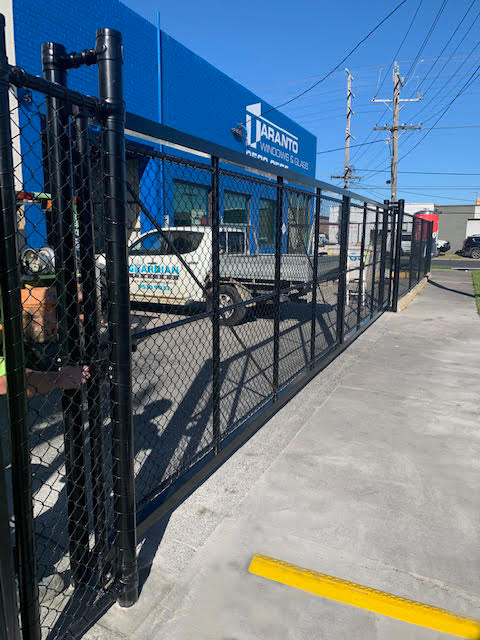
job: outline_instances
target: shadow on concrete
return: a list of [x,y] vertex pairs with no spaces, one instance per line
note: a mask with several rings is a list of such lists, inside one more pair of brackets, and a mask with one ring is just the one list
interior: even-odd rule
[[475,298],[475,294],[471,293],[469,293],[456,289],[449,287],[448,287],[433,280],[429,279],[428,283],[435,287],[461,295],[473,298]]

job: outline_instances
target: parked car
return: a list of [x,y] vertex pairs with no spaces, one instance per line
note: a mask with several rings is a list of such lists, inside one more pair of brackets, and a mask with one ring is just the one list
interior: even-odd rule
[[480,258],[480,233],[475,235],[469,236],[464,240],[463,246],[461,251],[461,255],[478,259]]
[[437,249],[439,253],[445,253],[450,250],[451,246],[450,241],[446,240],[437,239]]

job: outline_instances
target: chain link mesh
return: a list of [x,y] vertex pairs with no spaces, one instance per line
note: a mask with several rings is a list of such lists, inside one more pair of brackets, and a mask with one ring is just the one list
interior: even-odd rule
[[[168,154],[162,146],[126,141],[128,262],[132,350],[134,465],[137,510],[140,520],[199,466],[270,409],[287,390],[335,353],[390,304],[395,244],[395,210],[341,194],[337,189],[311,189],[276,177],[182,151]],[[33,508],[42,634],[45,640],[76,637],[98,607],[115,599],[115,484],[111,420],[110,297],[112,278],[106,257],[104,174],[105,168],[101,118],[87,107],[25,89],[11,89],[10,99],[18,248],[20,257],[23,336],[26,358]],[[429,270],[431,223],[405,215],[401,234],[399,295],[411,289]],[[2,438],[8,446],[8,425],[2,424]]]

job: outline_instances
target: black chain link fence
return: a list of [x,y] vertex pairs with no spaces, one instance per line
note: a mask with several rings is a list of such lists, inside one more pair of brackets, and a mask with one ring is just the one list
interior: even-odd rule
[[[109,573],[110,552],[115,534],[112,495],[112,454],[108,366],[107,309],[100,282],[100,271],[96,264],[102,257],[94,248],[95,226],[91,217],[91,173],[101,175],[102,156],[101,147],[89,134],[87,121],[94,122],[95,114],[79,108],[74,115],[67,115],[64,103],[26,89],[11,88],[9,97],[17,218],[17,245],[20,262],[20,286],[28,411],[30,466],[40,624],[44,638],[69,637],[70,629],[81,624],[86,612],[99,598],[112,577]],[[9,455],[6,461],[8,476],[12,469]],[[4,441],[4,452],[9,452],[8,441]]]
[[412,216],[408,214],[404,214],[401,236],[400,249],[399,286],[399,298],[407,293],[423,279],[430,270],[432,239],[432,224],[430,221],[417,216]]
[[[391,207],[319,182],[252,161],[233,162],[204,149],[185,146],[185,135],[177,132],[183,150],[170,151],[161,143],[124,140],[122,94],[109,94],[115,55],[102,55],[110,46],[120,59],[119,33],[100,29],[96,49],[68,55],[60,44],[43,47],[45,81],[7,65],[4,53],[0,57],[0,182],[2,210],[0,265],[2,306],[2,364],[5,359],[9,420],[0,425],[6,485],[0,476],[0,499],[10,520],[10,535],[0,529],[0,540],[13,546],[19,606],[3,605],[15,627],[18,617],[25,640],[76,638],[110,603],[133,604],[137,596],[135,511],[139,530],[173,506],[232,451],[387,308],[428,273],[431,249],[431,223]],[[101,101],[66,90],[66,68],[98,63]]]

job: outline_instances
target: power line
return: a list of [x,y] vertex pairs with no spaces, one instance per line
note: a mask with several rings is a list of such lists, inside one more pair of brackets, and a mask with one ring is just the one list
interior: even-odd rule
[[454,30],[439,54],[436,58],[426,74],[417,86],[416,89],[418,91],[435,66],[454,37],[461,26],[477,0],[472,0],[472,1],[467,10]]
[[[431,88],[447,65],[453,58],[461,45],[473,27],[480,16],[480,12],[479,11],[455,48],[450,54],[445,62],[425,91],[424,94],[428,93]],[[438,96],[467,61],[480,43],[479,41],[475,46],[468,54],[461,64],[457,68],[455,72],[442,86],[437,92],[413,117],[416,119]],[[366,148],[356,156],[356,160],[363,156],[367,150]],[[377,126],[378,123],[386,112],[386,109],[376,124]],[[372,132],[367,135],[366,141],[371,136]],[[407,140],[411,134],[407,134]]]
[[[255,92],[259,92],[260,91],[265,92],[275,88],[282,87],[286,85],[296,84],[319,77],[319,73],[315,74],[311,74],[293,79],[287,80],[283,80],[277,83],[268,85],[261,85],[251,86],[250,89]],[[356,69],[382,69],[387,62],[386,60],[384,62],[372,65],[364,65],[356,66]],[[410,58],[411,59],[399,59],[398,62],[406,64],[410,63],[414,59]],[[342,91],[343,87],[339,87],[335,89],[328,90],[321,93],[329,93],[335,91]],[[424,58],[423,57],[422,62],[428,62],[436,58],[436,56]],[[374,83],[368,86],[374,86],[378,83]],[[370,72],[368,72],[368,77],[370,77]],[[463,54],[459,54],[460,58]]]
[[[376,140],[374,141],[366,142],[353,145],[350,145],[350,148],[367,145],[369,145],[382,142],[384,143],[387,141],[383,140]],[[344,151],[346,147],[344,146],[342,147],[317,152],[317,155],[334,152],[337,151]]]
[[[435,199],[440,199],[466,202],[472,204],[472,200],[463,198],[455,198],[436,194],[417,192],[401,189],[399,190],[403,193],[408,193],[412,195],[419,196],[423,196]],[[389,190],[389,187],[379,187],[378,190]]]
[[[397,6],[368,32],[366,36],[357,43],[344,57],[340,62],[321,78],[309,87],[298,94],[265,112],[265,113],[282,107],[296,100],[304,95],[323,82],[345,63],[352,54],[376,31],[394,14],[395,14],[402,5],[406,3],[407,0],[402,0]],[[445,3],[448,0],[444,0]]]
[[462,94],[478,77],[478,71],[480,68],[480,63],[473,73],[472,77],[467,81],[456,95],[448,104],[435,122],[426,132],[414,146],[403,155],[400,159],[401,160],[411,153],[414,149],[418,147],[421,143],[429,134],[436,126],[437,124],[444,116],[454,103]]
[[[479,190],[480,186],[480,182],[475,185],[440,185],[406,185],[401,188],[408,189],[416,189],[414,190],[423,189],[435,189],[458,190],[456,189],[466,190],[470,189],[475,190]],[[369,188],[386,189],[385,185],[376,185],[362,184],[362,186]]]
[[392,61],[390,62],[389,66],[384,75],[382,81],[375,94],[374,98],[376,98],[381,89],[382,88],[386,78],[394,63],[397,58],[400,51],[408,36],[416,18],[422,4],[424,0],[420,0],[416,10],[412,18],[405,34],[396,52],[393,57]]
[[[417,171],[398,171],[402,174],[423,175],[445,175],[468,176],[480,176],[480,173],[451,172],[439,172]],[[389,169],[382,170],[368,169],[357,169],[363,172],[389,173]]]
[[[447,65],[451,60],[460,46],[468,35],[478,19],[480,15],[480,12],[478,12],[471,24],[464,34],[459,42],[455,48],[449,56],[435,77],[430,83],[424,93],[427,93],[443,71]],[[451,81],[452,75],[449,79],[441,88],[429,102],[425,104],[419,112],[414,116],[417,117],[419,113],[425,109],[445,86]],[[456,72],[458,72],[471,56],[476,47],[474,47],[463,60],[461,64],[457,67]],[[463,17],[462,20],[463,23]]]
[[405,77],[405,83],[413,71],[431,36],[432,35],[448,1],[449,0],[443,0],[443,1],[431,25],[429,30],[422,43]]
[[[464,94],[471,85],[475,79],[475,75],[477,72],[479,67],[468,73],[471,77],[464,83],[464,84],[460,90],[450,103],[436,111],[434,113],[431,117],[423,121],[425,123],[434,118],[439,114],[441,114],[433,126],[429,128],[423,137],[399,160],[402,159],[417,147],[434,128],[458,97]],[[477,43],[467,56],[467,60],[480,44],[480,40]],[[374,169],[377,173],[384,170],[380,169],[378,164]],[[471,28],[480,15],[479,11],[470,28]],[[439,92],[429,101],[432,102]],[[414,115],[418,115],[423,109],[422,109]],[[407,139],[409,138],[410,134],[407,134]],[[447,82],[444,86],[446,86]]]
[[[390,63],[389,70],[392,68],[397,56],[401,49],[412,26],[418,12],[422,3],[422,0],[420,0],[419,4],[415,13],[409,25],[402,41]],[[355,159],[357,160],[363,156],[367,150],[365,149],[356,154],[354,152],[354,158],[352,158],[352,163]],[[389,109],[386,106],[383,112],[375,124],[377,127]],[[370,138],[373,133],[373,128],[369,133],[365,139],[365,142]],[[374,97],[376,98],[381,87],[379,87]],[[385,76],[381,86],[382,86],[387,74]],[[377,139],[379,134],[377,134]]]

